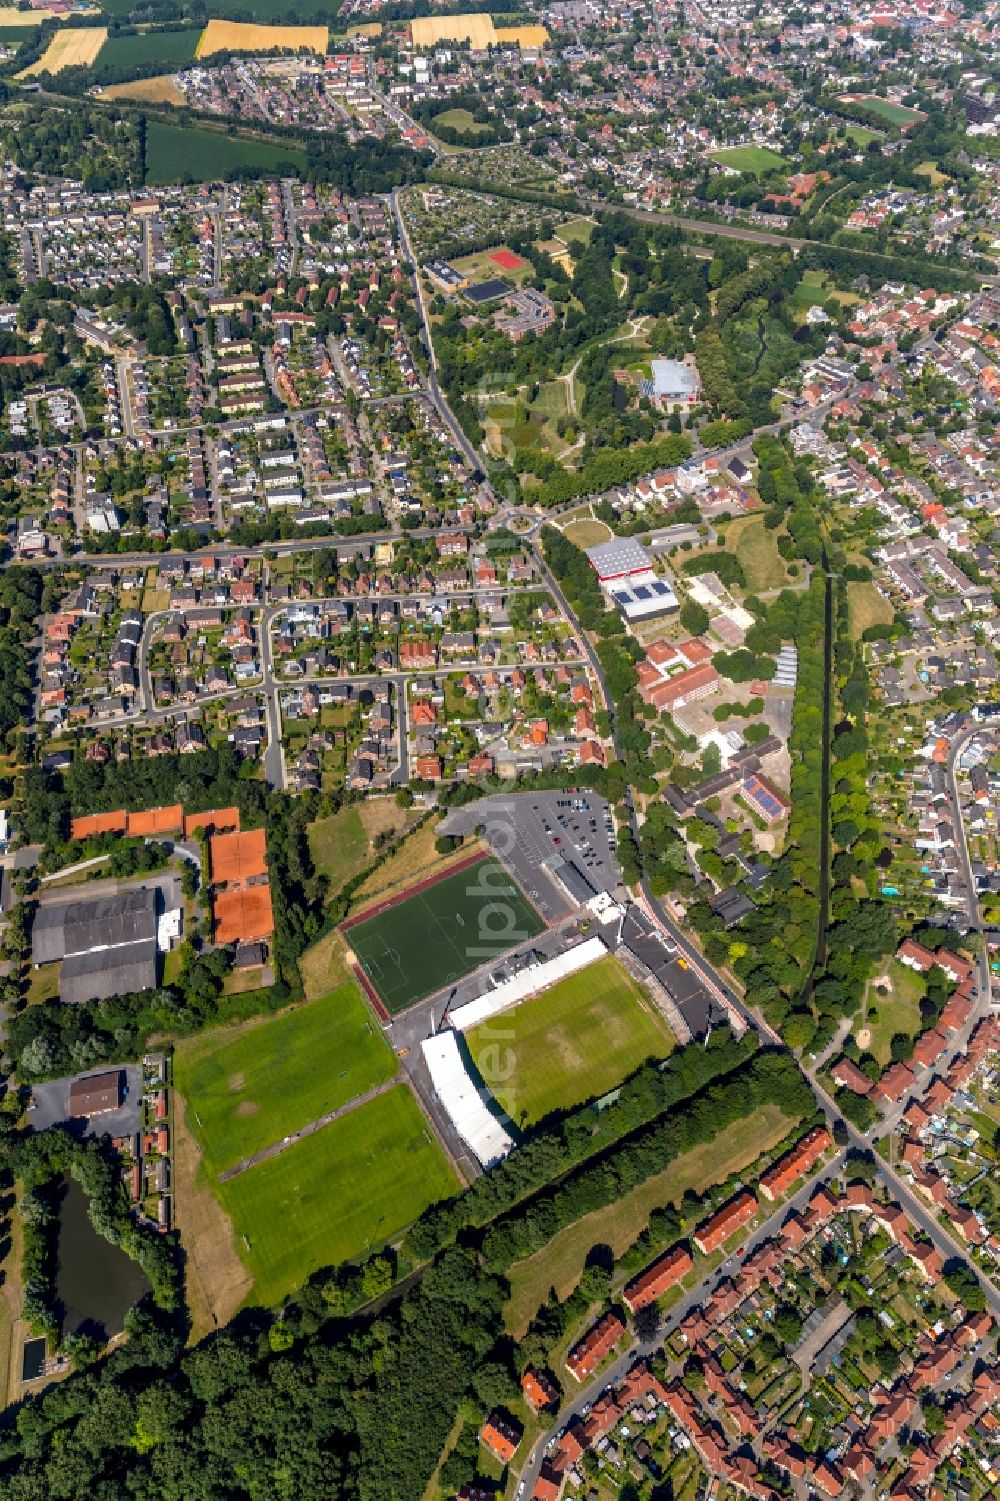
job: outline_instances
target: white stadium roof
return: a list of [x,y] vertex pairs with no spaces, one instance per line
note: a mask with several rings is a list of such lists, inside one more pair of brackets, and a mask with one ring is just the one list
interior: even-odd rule
[[458,1133],[467,1144],[483,1167],[488,1168],[506,1156],[513,1146],[512,1138],[487,1107],[476,1084],[467,1071],[456,1032],[448,1030],[424,1040],[421,1045],[435,1092]]

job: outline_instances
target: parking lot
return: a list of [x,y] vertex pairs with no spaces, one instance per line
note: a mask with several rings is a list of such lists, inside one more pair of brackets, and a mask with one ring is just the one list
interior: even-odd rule
[[41,1131],[58,1124],[71,1124],[73,1130],[81,1135],[114,1137],[130,1135],[139,1130],[143,1086],[141,1065],[137,1064],[119,1066],[117,1071],[124,1076],[122,1106],[117,1110],[89,1118],[71,1118],[69,1114],[70,1087],[76,1079],[115,1070],[109,1069],[91,1069],[84,1074],[35,1084],[32,1089],[33,1109],[29,1110],[28,1120],[32,1130]]
[[617,890],[621,876],[615,852],[615,831],[608,803],[593,792],[554,791],[510,794],[486,798],[450,812],[441,824],[440,833],[470,835],[480,828],[492,851],[505,862],[532,903],[548,922],[556,921],[574,911],[579,904],[561,884],[557,872],[563,862],[575,868],[595,892]]

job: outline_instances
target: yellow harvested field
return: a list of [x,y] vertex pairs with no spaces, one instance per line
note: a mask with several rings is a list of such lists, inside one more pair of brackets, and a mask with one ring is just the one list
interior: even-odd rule
[[346,33],[348,38],[360,37],[377,38],[383,34],[383,27],[381,23],[375,22],[359,23],[349,26]]
[[167,74],[103,88],[101,97],[113,99],[127,99],[155,103],[164,103],[181,106],[187,102],[184,95],[177,85],[174,76]]
[[465,15],[422,17],[414,19],[410,24],[414,45],[418,47],[432,47],[443,41],[467,42],[474,50],[485,50],[489,47],[497,45],[497,34],[492,17],[489,13],[474,13]]
[[543,48],[549,40],[549,34],[546,27],[540,23],[520,26],[495,28],[498,42],[505,44],[516,44],[523,48],[528,49]]
[[40,24],[42,20],[48,18],[45,12],[39,11],[21,11],[15,6],[0,6],[0,28],[17,26],[22,27]]
[[90,65],[95,61],[107,38],[107,28],[91,28],[67,27],[55,34],[41,57],[16,76],[22,78],[34,76],[46,72],[54,75],[69,67]]
[[303,47],[322,56],[326,54],[329,32],[327,26],[291,26],[245,23],[213,19],[208,23],[199,41],[195,56],[200,58],[224,51],[267,53],[277,50],[297,51]]

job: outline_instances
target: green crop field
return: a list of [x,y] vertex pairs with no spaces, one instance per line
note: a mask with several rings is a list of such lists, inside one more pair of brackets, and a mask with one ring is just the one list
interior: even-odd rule
[[553,1110],[569,1108],[612,1089],[650,1057],[665,1058],[674,1048],[674,1039],[649,999],[611,955],[466,1034],[466,1040],[473,1060],[500,1103],[517,1124],[532,1124]]
[[401,1231],[432,1202],[459,1189],[459,1180],[432,1135],[408,1086],[399,1085],[240,1175],[213,1187],[233,1223],[235,1248],[254,1278],[253,1302],[273,1306],[296,1288],[318,1267],[362,1256]]
[[356,984],[351,980],[326,995],[272,1019],[242,1027],[236,1032],[218,1031],[180,1042],[175,1055],[175,1082],[186,1102],[189,1123],[201,1146],[206,1168],[211,1177],[393,1076],[397,1063]]
[[397,1013],[542,931],[544,924],[498,861],[487,858],[442,880],[385,911],[351,927],[345,935],[358,960],[390,1012]]
[[786,160],[777,153],[766,148],[751,145],[720,150],[710,153],[710,159],[741,173],[757,176],[763,173],[788,167]]
[[305,170],[305,154],[301,149],[281,144],[232,138],[213,130],[172,125],[150,118],[147,125],[146,154],[146,184],[152,186],[189,181],[212,181],[238,173],[241,168],[261,168],[269,172],[281,173],[290,168],[292,173]]
[[100,81],[102,73],[113,71],[116,75],[123,71],[154,63],[165,72],[175,71],[193,60],[202,27],[168,32],[157,31],[120,36],[109,36],[92,68],[96,81]]

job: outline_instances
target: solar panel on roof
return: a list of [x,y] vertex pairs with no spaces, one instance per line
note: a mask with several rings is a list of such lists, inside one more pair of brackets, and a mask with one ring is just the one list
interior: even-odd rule
[[633,592],[636,599],[644,600],[650,598],[650,591],[646,586],[640,585],[635,588]]

